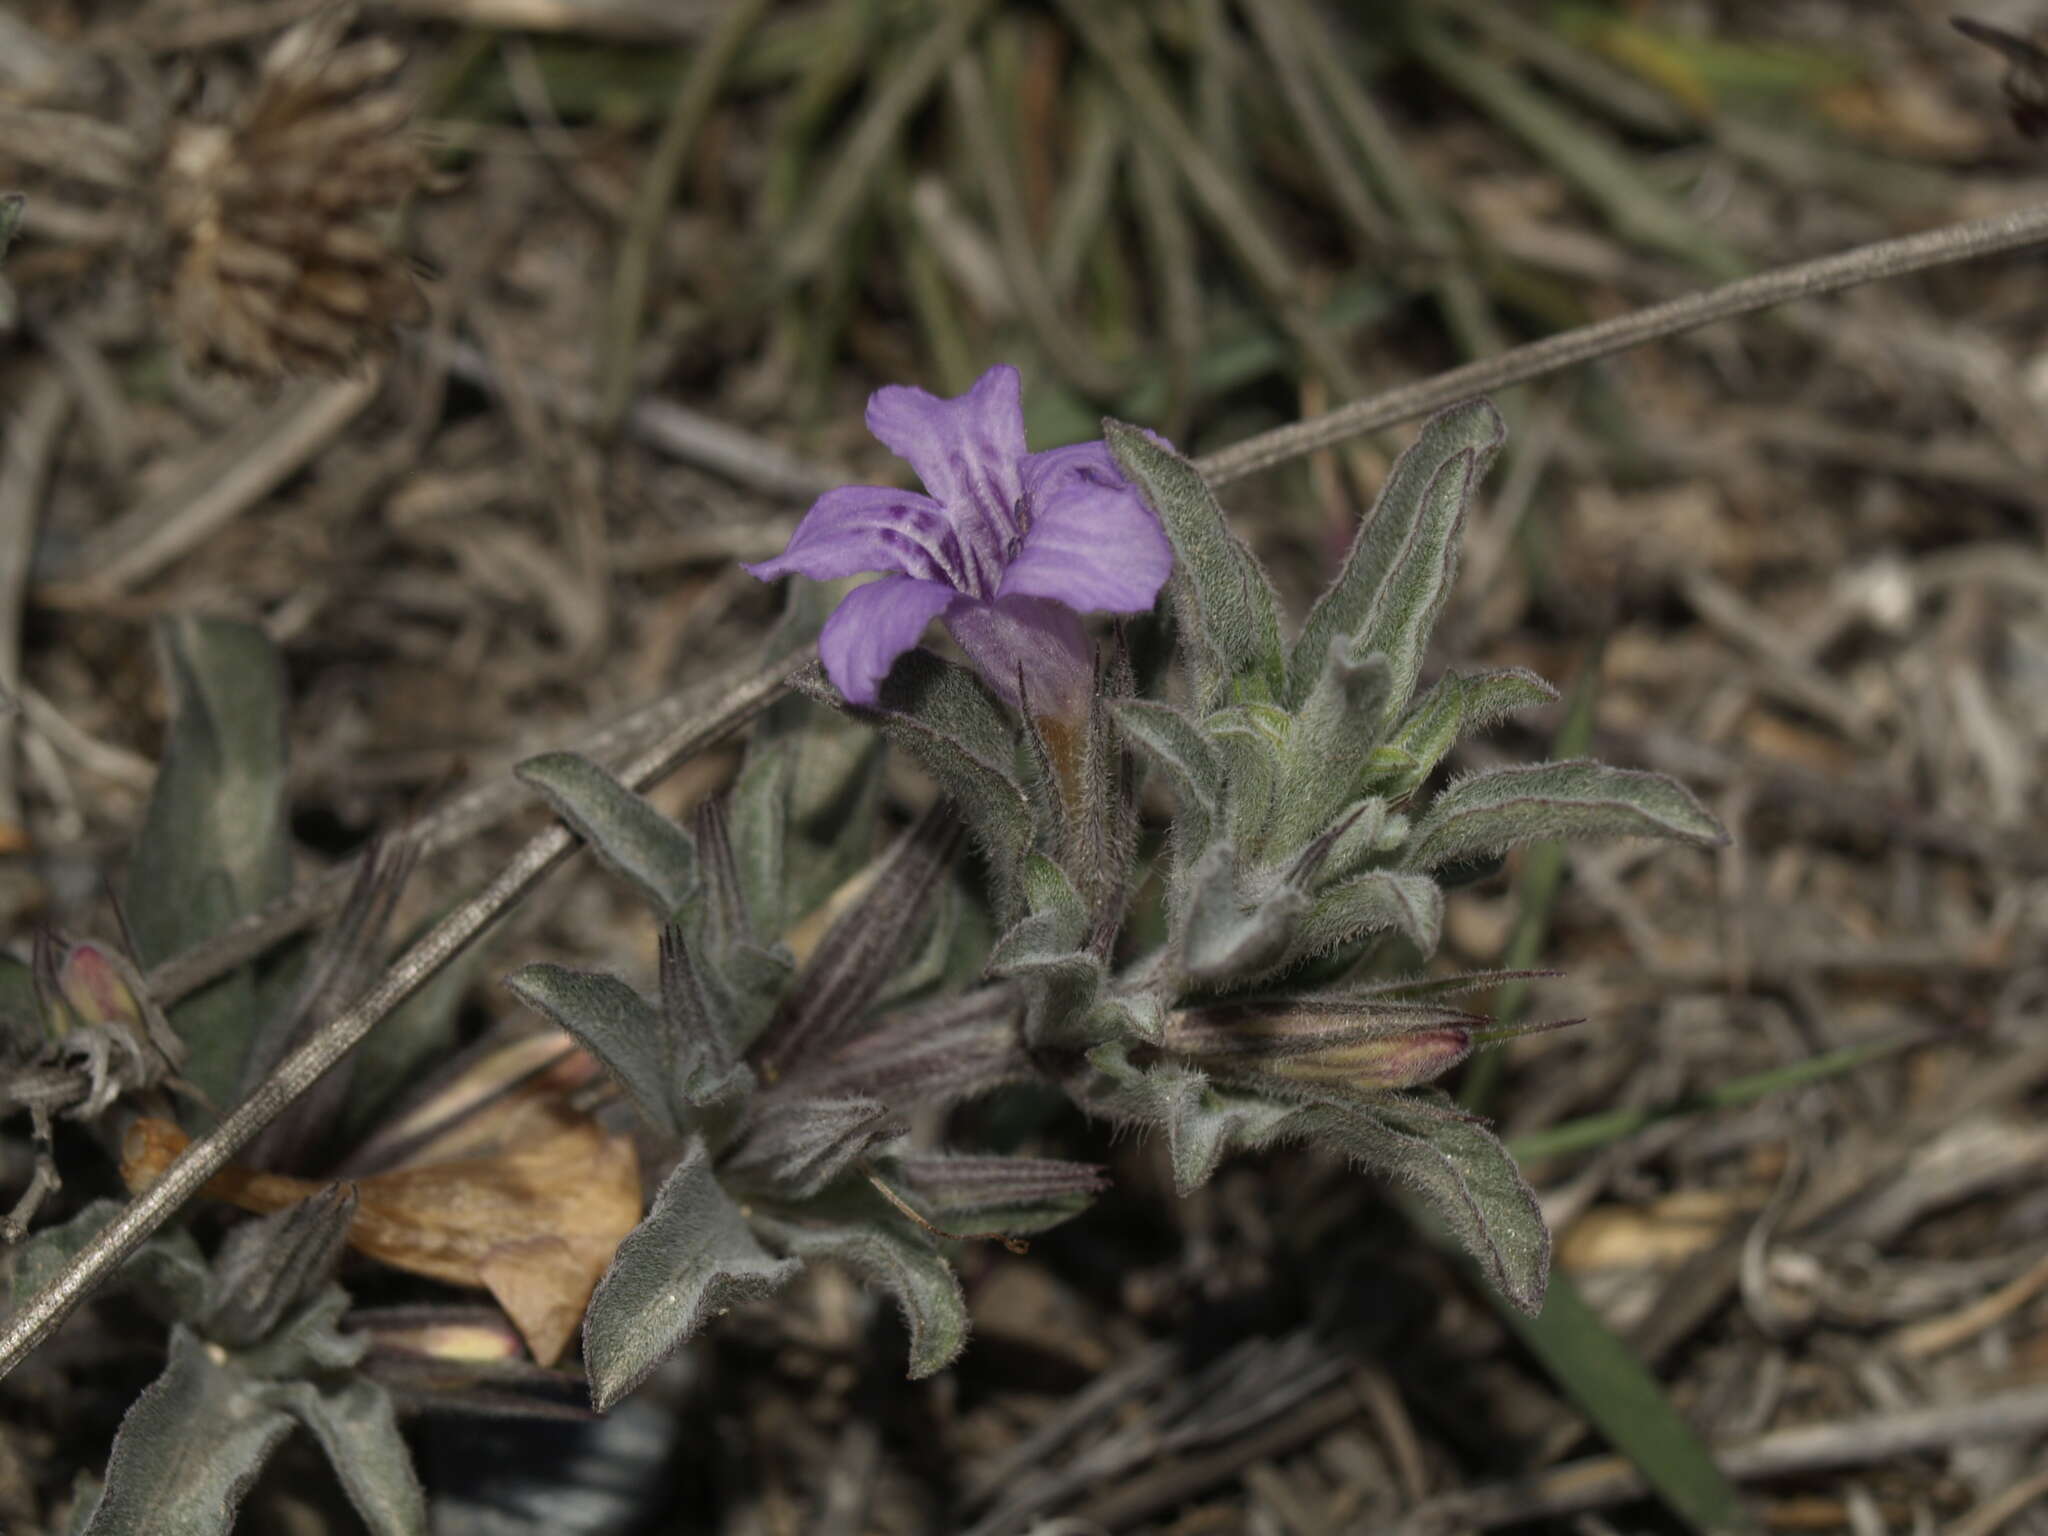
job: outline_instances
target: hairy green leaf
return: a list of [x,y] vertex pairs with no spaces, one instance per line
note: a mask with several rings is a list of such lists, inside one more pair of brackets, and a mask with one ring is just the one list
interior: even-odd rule
[[267,1338],[284,1318],[325,1286],[333,1274],[358,1205],[355,1184],[328,1184],[294,1205],[237,1226],[224,1242],[212,1268],[211,1302],[199,1324],[210,1339],[231,1349],[247,1347]]
[[1340,574],[1313,607],[1289,659],[1286,699],[1295,706],[1307,698],[1338,635],[1359,636],[1363,650],[1385,652],[1392,664],[1390,702],[1396,711],[1407,703],[1425,645],[1451,583],[1457,555],[1456,538],[1472,491],[1506,438],[1502,420],[1490,402],[1478,398],[1444,409],[1425,423],[1418,440],[1397,459],[1373,509],[1363,521]]
[[1169,1159],[1178,1193],[1185,1195],[1209,1181],[1226,1152],[1263,1146],[1302,1113],[1300,1106],[1217,1088],[1197,1068],[1171,1058],[1139,1067],[1130,1060],[1126,1043],[1117,1040],[1095,1048],[1087,1057],[1097,1075],[1083,1087],[1088,1103],[1113,1119],[1160,1128],[1166,1131]]
[[650,1123],[674,1135],[683,1130],[674,1095],[679,1045],[660,1012],[621,979],[606,973],[578,971],[546,962],[527,966],[505,979],[513,993],[577,1039],[604,1067]]
[[198,1334],[181,1325],[173,1328],[165,1371],[132,1403],[117,1433],[108,1463],[105,1488],[84,1536],[224,1536],[234,1524],[235,1512],[269,1455],[293,1426],[291,1414],[268,1404],[227,1365],[217,1364]]
[[829,1259],[845,1265],[863,1279],[890,1292],[897,1301],[910,1336],[909,1373],[912,1380],[926,1378],[951,1364],[964,1348],[970,1323],[958,1277],[924,1234],[911,1230],[891,1214],[879,1214],[857,1226],[810,1227],[782,1221],[763,1222],[764,1231],[778,1246],[802,1261]]
[[[284,680],[278,656],[261,628],[223,619],[184,616],[164,622],[158,632],[162,662],[173,701],[173,720],[147,811],[130,860],[124,906],[143,965],[154,965],[217,935],[233,922],[290,888],[290,845],[285,798]],[[172,1024],[189,1051],[182,1074],[217,1103],[231,1100],[258,1012],[251,972],[242,968],[191,994],[170,1012]]]
[[1335,812],[1357,795],[1363,764],[1377,742],[1392,682],[1392,671],[1384,654],[1360,651],[1350,638],[1336,637],[1317,680],[1295,714],[1283,748],[1283,764],[1275,798],[1273,841],[1280,849],[1292,849],[1323,830]]
[[1027,914],[1008,930],[990,953],[987,963],[988,974],[996,976],[1016,975],[1062,962],[1076,954],[1087,936],[1089,916],[1083,899],[1061,867],[1043,855],[1031,854],[1025,862],[1024,875]]
[[1108,1183],[1106,1170],[1095,1165],[1045,1159],[948,1154],[898,1157],[893,1164],[906,1186],[938,1225],[1020,1235],[1045,1230],[1083,1211]]
[[751,742],[729,796],[729,834],[739,881],[756,934],[779,935],[793,914],[785,910],[785,878],[791,795],[799,746],[794,739],[771,736]]
[[1200,987],[1248,979],[1272,970],[1289,953],[1296,923],[1310,905],[1306,889],[1284,882],[1252,897],[1240,888],[1234,848],[1225,842],[1215,844],[1189,875],[1189,895],[1179,936],[1180,968],[1185,979]]
[[[1011,770],[1017,756],[1015,726],[970,673],[920,649],[901,657],[880,689],[881,709],[867,716],[885,737],[914,756],[959,803],[995,878],[998,917],[1010,918],[1021,901],[1019,882],[1022,861],[1033,840],[1033,822],[1029,799]],[[819,678],[809,685],[799,676],[797,686],[814,686],[821,701],[845,707]]]
[[1386,800],[1375,796],[1346,805],[1336,819],[1341,829],[1321,867],[1318,881],[1325,886],[1336,883],[1359,871],[1377,855],[1397,850],[1407,838],[1408,824],[1406,818],[1390,811]]
[[1165,773],[1173,785],[1178,811],[1173,828],[1179,859],[1189,864],[1199,859],[1222,828],[1227,795],[1224,764],[1200,728],[1183,712],[1167,704],[1137,699],[1116,700],[1110,708],[1119,726],[1147,759]]
[[1522,1311],[1534,1313],[1542,1304],[1550,1257],[1550,1238],[1534,1196],[1505,1148],[1482,1123],[1465,1116],[1432,1092],[1390,1095],[1365,1106],[1329,1103],[1306,1111],[1299,1130],[1312,1138],[1327,1141],[1420,1194],[1482,1268],[1493,1287]]
[[722,1177],[754,1180],[780,1198],[809,1198],[838,1180],[853,1164],[880,1144],[903,1134],[905,1123],[887,1105],[868,1098],[773,1100],[756,1111],[720,1164]]
[[1215,498],[1192,464],[1139,428],[1105,420],[1104,436],[1123,470],[1159,516],[1176,556],[1170,587],[1182,641],[1189,654],[1199,701],[1204,711],[1227,703],[1277,701],[1285,688],[1286,664],[1275,594],[1260,564],[1228,525]]
[[625,1239],[591,1299],[584,1323],[584,1357],[595,1407],[604,1412],[633,1390],[658,1364],[717,1315],[735,1305],[766,1298],[787,1283],[801,1267],[797,1261],[776,1258],[760,1245],[741,1210],[720,1188],[703,1141],[694,1139],[655,1197],[650,1214]]
[[[74,1262],[80,1252],[123,1208],[121,1201],[95,1199],[63,1223],[42,1228],[17,1245],[0,1252],[0,1293],[11,1310],[46,1288]],[[172,1315],[188,1319],[196,1317],[205,1304],[210,1280],[206,1260],[187,1231],[175,1228],[160,1230],[132,1253],[103,1285],[102,1290],[132,1285],[163,1304]]]
[[1555,702],[1559,696],[1551,685],[1527,670],[1518,668],[1445,675],[1412,706],[1385,744],[1404,758],[1375,777],[1374,788],[1390,800],[1399,800],[1419,789],[1456,742],[1517,711]]
[[699,890],[700,880],[696,847],[689,833],[598,765],[574,752],[554,752],[530,758],[516,767],[516,777],[543,793],[557,813],[609,868],[633,885],[661,921],[671,920]]
[[1726,843],[1728,834],[1683,786],[1667,776],[1579,760],[1495,768],[1455,782],[1436,798],[1412,834],[1402,861],[1413,868],[1427,869],[1496,854],[1536,840],[1648,836],[1712,847]]
[[1273,705],[1227,707],[1208,716],[1203,723],[1204,732],[1224,764],[1229,791],[1226,822],[1227,834],[1247,861],[1258,862],[1265,854],[1278,807],[1278,790],[1285,771],[1285,746],[1292,729],[1292,718]]
[[385,1388],[362,1376],[350,1376],[328,1385],[303,1380],[271,1384],[261,1393],[268,1403],[289,1413],[315,1435],[356,1510],[373,1536],[424,1536],[428,1528],[426,1501],[405,1442],[399,1430],[391,1397]]
[[1425,959],[1434,953],[1439,941],[1444,898],[1437,883],[1425,875],[1377,870],[1359,875],[1320,891],[1295,925],[1287,958],[1294,960],[1326,954],[1368,933],[1396,931],[1408,939]]

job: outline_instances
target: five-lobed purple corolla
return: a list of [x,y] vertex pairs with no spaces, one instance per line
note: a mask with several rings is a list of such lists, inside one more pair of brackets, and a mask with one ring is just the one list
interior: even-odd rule
[[824,626],[818,648],[829,679],[850,703],[871,708],[894,661],[916,645],[931,620],[941,620],[986,680],[1013,706],[1037,715],[1074,719],[1085,710],[1094,668],[1080,614],[1148,612],[1171,569],[1172,550],[1154,514],[1124,478],[1105,443],[1091,442],[1035,453],[1027,452],[1018,371],[998,364],[961,397],[941,398],[911,386],[886,386],[871,395],[865,416],[870,433],[916,471],[928,494],[871,486],[845,486],[826,493],[810,508],[781,556],[745,568],[763,581],[794,573],[823,581],[873,571],[886,575],[849,593]]

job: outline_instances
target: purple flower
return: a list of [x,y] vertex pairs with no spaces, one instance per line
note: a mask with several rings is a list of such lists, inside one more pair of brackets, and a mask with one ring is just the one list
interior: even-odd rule
[[1081,710],[1093,681],[1091,657],[1079,613],[1148,611],[1171,569],[1171,547],[1150,508],[1122,477],[1106,445],[1098,442],[1027,453],[1018,371],[1001,364],[987,371],[965,395],[945,400],[913,387],[887,386],[871,395],[865,417],[870,433],[914,468],[929,494],[851,485],[828,492],[812,506],[781,556],[745,568],[763,581],[794,572],[822,581],[875,570],[889,574],[848,594],[823,628],[819,649],[829,678],[850,703],[871,707],[896,657],[915,646],[931,619],[941,619],[987,681],[1015,706],[1070,718]]

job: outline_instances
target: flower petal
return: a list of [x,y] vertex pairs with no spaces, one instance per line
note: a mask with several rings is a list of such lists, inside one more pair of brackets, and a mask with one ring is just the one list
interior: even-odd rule
[[806,513],[781,556],[742,567],[760,580],[773,580],[793,572],[822,581],[872,571],[896,572],[920,580],[957,584],[962,558],[960,543],[938,502],[914,492],[875,486],[845,486],[826,492]]
[[1023,490],[1019,469],[1026,452],[1019,373],[1010,365],[990,368],[965,395],[945,399],[911,386],[885,386],[871,395],[865,416],[870,433],[914,468],[927,491],[943,505],[961,536],[981,544],[999,560],[1019,531],[1015,510]]
[[1093,682],[1093,659],[1087,637],[1077,614],[1062,604],[1031,597],[1005,597],[990,603],[962,599],[945,615],[946,626],[984,678],[1013,708],[1029,707],[1033,714],[1076,718],[1085,713]]
[[1106,444],[1095,441],[1028,456],[1023,476],[1032,511],[1031,526],[998,591],[1001,598],[1030,596],[1051,599],[1080,611],[1131,613],[1149,610],[1172,568],[1172,549],[1155,515],[1121,474]]
[[879,686],[898,657],[915,646],[929,622],[955,602],[958,596],[949,586],[893,575],[852,590],[823,626],[818,647],[828,677],[849,703],[870,708],[877,702]]

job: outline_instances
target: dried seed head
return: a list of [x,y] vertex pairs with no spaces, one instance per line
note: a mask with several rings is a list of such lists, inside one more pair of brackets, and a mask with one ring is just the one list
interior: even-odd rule
[[428,164],[405,130],[410,102],[389,84],[404,55],[381,38],[342,44],[353,7],[323,11],[285,33],[265,60],[254,91],[232,123],[180,123],[170,133],[161,183],[163,223],[175,247],[168,302],[171,321],[189,361],[257,374],[338,372],[387,344],[391,326],[424,319],[424,302],[411,271],[374,222],[426,182]]

